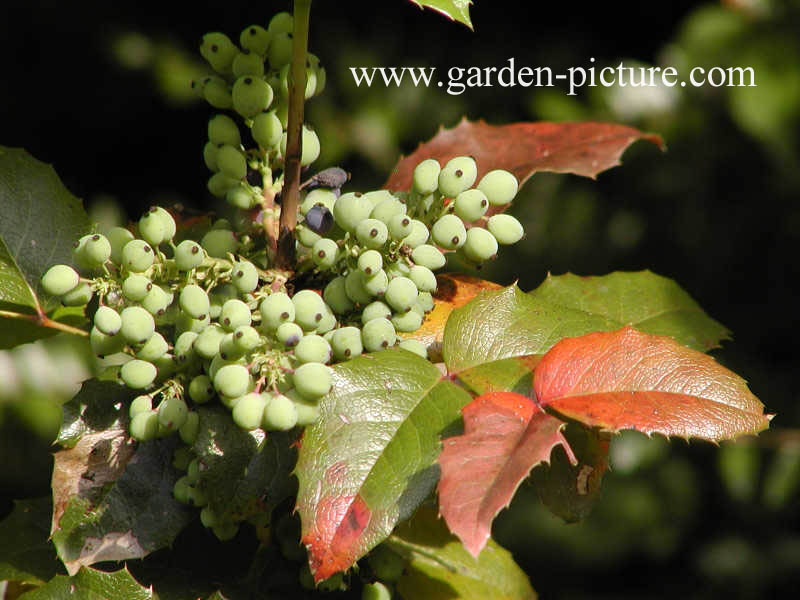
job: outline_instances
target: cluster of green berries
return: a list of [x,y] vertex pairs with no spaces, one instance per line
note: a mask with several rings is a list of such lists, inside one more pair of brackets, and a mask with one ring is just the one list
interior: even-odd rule
[[[256,206],[262,197],[264,187],[272,186],[274,169],[281,168],[286,150],[288,117],[289,73],[292,45],[293,16],[284,12],[274,16],[266,29],[258,25],[251,25],[241,32],[238,47],[225,33],[215,32],[206,34],[201,41],[200,52],[216,73],[191,83],[193,88],[216,109],[229,110],[242,121],[255,145],[251,148],[244,148],[241,131],[233,117],[221,113],[213,117],[208,123],[208,140],[203,150],[204,163],[213,173],[208,182],[208,191],[239,208],[246,209]],[[306,99],[321,93],[325,87],[326,73],[316,56],[309,54],[306,65]],[[320,155],[320,142],[315,132],[308,126],[303,126],[301,165],[309,165]]]

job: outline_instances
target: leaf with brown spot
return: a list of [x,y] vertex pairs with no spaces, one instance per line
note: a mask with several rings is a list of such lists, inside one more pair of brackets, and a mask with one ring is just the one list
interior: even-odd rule
[[670,337],[644,334],[629,326],[616,331],[594,333],[560,341],[543,357],[534,374],[534,390],[539,404],[563,417],[611,432],[634,429],[644,433],[719,441],[747,434],[755,434],[767,428],[771,417],[764,414],[763,404],[751,393],[743,379],[717,363],[713,358],[679,344]]
[[401,158],[383,187],[393,191],[408,191],[411,187],[413,170],[418,163],[428,158],[434,158],[443,164],[454,156],[469,155],[476,159],[478,167],[478,179],[487,172],[496,169],[504,169],[514,174],[521,185],[536,172],[543,171],[574,174],[594,178],[600,173],[619,164],[623,152],[637,140],[646,140],[664,149],[664,142],[659,136],[645,133],[624,125],[595,122],[554,123],[544,122],[525,122],[494,126],[482,121],[473,122],[463,119],[453,130],[441,128],[431,140],[421,144],[411,155]]
[[574,457],[567,441],[561,433],[564,422],[545,413],[527,397],[515,393],[497,392],[481,395],[463,408],[464,434],[444,440],[439,460],[441,476],[438,486],[440,511],[451,531],[458,536],[472,555],[478,556],[490,536],[492,521],[501,509],[508,506],[517,488],[535,465],[549,461],[552,450],[560,444],[574,462]]

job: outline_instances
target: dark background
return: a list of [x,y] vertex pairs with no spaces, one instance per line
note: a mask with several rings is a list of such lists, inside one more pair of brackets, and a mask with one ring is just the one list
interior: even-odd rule
[[[601,175],[596,182],[569,176],[535,175],[512,210],[526,224],[527,240],[483,272],[481,276],[531,289],[550,271],[594,274],[647,268],[677,280],[714,317],[734,331],[734,339],[714,356],[744,377],[775,417],[773,431],[741,452],[700,444],[646,442],[634,437],[622,438],[618,456],[635,457],[611,474],[596,512],[583,524],[563,527],[542,511],[528,486],[498,521],[495,533],[513,552],[543,598],[650,597],[767,597],[793,587],[800,571],[798,410],[796,377],[798,364],[797,247],[800,237],[800,11],[798,2],[524,3],[478,1],[472,10],[475,32],[403,1],[362,3],[318,0],[312,8],[311,48],[328,67],[328,90],[308,105],[308,119],[318,128],[323,147],[320,166],[339,164],[353,173],[353,190],[380,186],[397,157],[434,135],[440,123],[451,128],[462,115],[491,122],[589,119],[619,121],[662,134],[670,150],[664,155],[640,142],[625,155],[624,166]],[[136,218],[149,204],[178,202],[205,210],[217,207],[204,189],[208,174],[200,158],[210,107],[186,95],[187,81],[202,66],[194,50],[202,33],[216,29],[234,36],[249,23],[263,23],[289,3],[73,3],[30,1],[0,7],[0,145],[21,146],[54,166],[71,191],[85,200],[97,219]],[[755,66],[758,89],[703,88],[682,91],[659,110],[629,94],[630,110],[610,90],[584,90],[574,99],[561,90],[483,88],[452,97],[438,90],[357,89],[346,73],[349,66],[436,66],[440,74],[452,66],[504,66],[513,55],[518,65],[549,66],[554,70],[629,60],[661,65]],[[20,430],[13,414],[3,427],[1,492],[7,497],[48,493],[47,445]],[[30,468],[16,470],[22,447]]]

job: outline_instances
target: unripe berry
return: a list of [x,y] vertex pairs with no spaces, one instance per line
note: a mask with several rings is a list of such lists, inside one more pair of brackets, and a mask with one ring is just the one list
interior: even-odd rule
[[313,334],[304,336],[295,347],[294,351],[296,359],[301,363],[305,363],[316,362],[325,364],[331,361],[332,354],[332,350],[330,345],[322,336]]
[[364,348],[369,352],[375,352],[391,346],[396,343],[396,334],[394,326],[387,318],[376,318],[365,323],[362,329],[362,340]]
[[319,420],[320,414],[319,406],[317,401],[308,400],[304,398],[294,389],[289,389],[284,395],[293,402],[297,415],[296,425],[303,427],[310,425]]
[[251,118],[267,109],[272,102],[274,94],[272,88],[260,77],[249,75],[239,77],[233,85],[232,94],[233,107],[243,118]]
[[392,315],[392,310],[388,305],[381,301],[374,301],[367,305],[363,308],[361,318],[362,324],[365,324],[371,320],[379,318],[383,318],[390,319]]
[[200,404],[206,403],[213,398],[215,391],[211,379],[205,375],[198,375],[192,379],[189,385],[189,395],[193,402]]
[[[390,197],[380,201],[373,209],[370,215],[371,218],[381,221],[388,226],[389,223],[392,218],[399,215],[406,215],[407,206],[394,197]],[[366,194],[368,201],[369,199],[369,194]]]
[[398,346],[403,349],[413,353],[427,360],[427,349],[425,345],[421,342],[415,339],[407,339],[400,342]]
[[403,243],[413,249],[424,244],[428,241],[430,233],[426,225],[418,220],[411,220],[411,232],[403,239]]
[[175,431],[182,427],[186,421],[189,413],[187,405],[181,398],[175,397],[168,397],[159,404],[158,413],[159,423],[161,427],[169,431]]
[[278,70],[290,62],[293,44],[292,33],[288,32],[281,32],[272,36],[271,42],[268,49],[268,58],[271,70]]
[[205,258],[205,253],[202,248],[197,242],[188,239],[179,243],[176,248],[174,256],[175,264],[178,269],[182,271],[187,271],[200,266]]
[[358,267],[364,275],[369,276],[373,275],[382,269],[383,265],[382,255],[376,250],[368,250],[361,253],[358,259]]
[[344,230],[350,232],[354,232],[359,223],[368,218],[373,208],[370,202],[360,194],[354,193],[348,193],[340,196],[334,204],[333,213],[336,223]]
[[363,348],[361,337],[361,332],[357,327],[349,326],[335,330],[331,342],[331,346],[334,356],[338,360],[346,360],[361,355]]
[[437,282],[435,274],[429,268],[419,265],[415,265],[411,267],[409,277],[414,283],[419,291],[432,293],[436,291],[437,287]]
[[194,351],[201,357],[207,359],[211,359],[219,353],[219,345],[224,335],[224,330],[217,325],[210,325],[201,332],[194,343]]
[[197,332],[189,331],[185,331],[179,335],[174,345],[174,356],[179,365],[184,365],[194,360],[197,356],[193,346],[195,341],[199,335]]
[[[262,415],[262,424],[265,430],[272,431],[286,431],[297,425],[297,410],[293,402],[288,398],[281,394],[270,394]],[[315,363],[308,363],[309,365]]]
[[122,251],[122,264],[131,272],[140,273],[148,269],[154,263],[154,253],[152,248],[144,240],[134,239],[126,244]]
[[418,289],[411,279],[404,277],[398,277],[389,282],[384,298],[387,304],[394,310],[401,313],[409,311],[417,299],[418,293]]
[[203,236],[200,243],[209,256],[216,258],[227,258],[228,253],[235,253],[238,248],[238,243],[232,231],[224,229],[212,229]]
[[111,260],[116,264],[120,264],[122,259],[122,250],[128,242],[134,239],[134,235],[127,229],[120,227],[112,227],[107,233],[107,238],[109,241],[111,248]]
[[234,407],[232,413],[232,417],[237,426],[248,431],[254,430],[261,426],[263,418],[264,410],[267,404],[267,398],[259,393],[253,392],[247,394],[240,398]]
[[204,80],[203,91],[203,97],[212,107],[223,110],[232,108],[233,104],[230,88],[224,80],[218,77],[209,77]]
[[136,357],[139,359],[150,362],[154,362],[164,356],[167,352],[169,347],[166,341],[160,333],[155,332],[148,341],[143,344],[136,352]]
[[240,180],[229,177],[228,175],[222,172],[216,172],[207,180],[207,188],[210,193],[216,197],[220,198],[224,198],[228,192],[228,191],[237,186],[240,185]]
[[122,292],[126,299],[136,302],[141,302],[154,287],[151,281],[143,275],[134,273],[129,275],[123,282],[122,287]]
[[61,301],[64,306],[85,306],[91,300],[93,293],[90,285],[85,282],[81,282],[78,286],[61,297]]
[[67,265],[54,265],[47,270],[42,278],[42,288],[49,294],[56,296],[62,296],[74,289],[78,286],[80,279],[79,274],[71,267]]
[[295,322],[307,331],[312,331],[316,329],[326,312],[326,307],[323,299],[318,294],[311,290],[300,290],[292,297],[292,301],[295,307]]
[[156,411],[152,410],[137,413],[131,420],[129,427],[129,432],[132,438],[140,442],[144,442],[149,441],[155,438],[158,432],[158,416]]
[[241,180],[245,178],[247,174],[247,163],[244,154],[238,148],[228,145],[221,145],[218,149],[216,158],[218,167],[222,174],[234,180]]
[[155,323],[151,314],[141,307],[135,306],[127,307],[120,313],[121,321],[120,334],[129,344],[141,344],[149,340],[155,331]]
[[242,48],[250,51],[261,56],[265,56],[269,45],[270,37],[267,30],[259,25],[251,25],[242,31],[239,41]]
[[376,249],[382,247],[388,239],[388,228],[383,222],[376,219],[369,218],[362,221],[356,226],[356,236],[361,244],[369,248]]
[[196,412],[189,412],[183,425],[179,429],[179,434],[182,441],[189,446],[193,445],[199,432],[199,414]]
[[421,162],[415,167],[412,178],[412,182],[413,190],[419,194],[423,195],[433,193],[438,187],[438,181],[441,168],[440,164],[432,157]]
[[196,319],[201,318],[209,313],[210,306],[210,302],[207,294],[205,290],[196,284],[189,284],[182,289],[179,298],[179,305],[184,312]]
[[498,245],[497,240],[492,233],[480,227],[472,227],[467,233],[467,240],[461,250],[468,260],[479,264],[496,257],[498,250]]
[[446,264],[446,260],[443,254],[434,246],[424,244],[415,248],[412,252],[411,258],[416,264],[427,267],[432,270],[436,270],[441,268]]
[[201,54],[217,72],[224,74],[230,72],[230,66],[236,54],[237,50],[235,45],[225,33],[213,32],[204,35],[201,42],[200,49]]
[[392,317],[391,321],[397,331],[404,332],[414,332],[421,327],[423,316],[418,312],[410,309],[404,313],[397,313]]
[[432,237],[435,243],[442,247],[451,250],[459,249],[466,241],[466,229],[460,218],[450,213],[439,218],[433,226],[431,232]]
[[235,77],[251,76],[260,77],[264,75],[264,59],[257,54],[253,53],[244,48],[243,51],[238,53],[235,57],[232,64],[232,70]]
[[286,294],[282,292],[276,292],[266,297],[261,303],[259,309],[262,319],[262,325],[267,329],[271,331],[275,330],[282,324],[288,322],[293,322],[295,317],[295,306],[290,297]]
[[258,286],[259,275],[256,267],[250,261],[240,261],[234,264],[231,274],[231,281],[240,293],[245,294],[249,293],[255,290]]
[[289,348],[296,346],[303,337],[304,333],[301,327],[295,323],[291,322],[285,322],[278,327],[275,332],[275,336],[277,340]]
[[[303,125],[302,132],[302,146],[301,165],[306,166],[311,164],[319,157],[320,151],[320,144],[319,139],[315,131]],[[285,132],[282,136],[280,150],[281,156],[286,157],[287,134]]]
[[247,325],[243,325],[238,327],[237,327],[233,333],[233,341],[236,347],[240,352],[245,353],[250,352],[260,345],[261,341],[260,335],[256,329]]
[[263,149],[268,150],[274,149],[279,145],[283,132],[283,128],[274,110],[273,111],[260,113],[254,117],[251,132],[253,138]]
[[315,400],[324,396],[330,391],[332,384],[332,378],[330,368],[319,362],[308,362],[295,369],[292,379],[295,388],[300,395],[309,400]]
[[172,293],[167,291],[158,285],[153,285],[141,302],[143,308],[144,308],[154,316],[158,316],[163,315],[171,304],[174,297]]
[[472,187],[477,177],[477,166],[473,158],[465,156],[460,156],[452,159],[444,166],[439,174],[438,181],[438,188],[441,194],[447,197],[455,198],[460,193]]
[[120,377],[127,386],[133,389],[142,389],[147,387],[153,383],[157,374],[156,367],[151,363],[143,360],[135,359],[122,365],[120,372]]
[[376,273],[369,276],[363,275],[362,277],[361,284],[366,293],[373,297],[377,296],[378,297],[383,296],[388,287],[389,279],[387,274],[384,270],[380,270]]
[[225,302],[222,308],[219,318],[220,323],[227,331],[232,331],[241,326],[247,326],[251,324],[252,315],[248,305],[242,301],[237,299],[232,299]]
[[351,312],[355,307],[353,303],[348,296],[346,292],[346,281],[344,277],[338,276],[328,283],[323,292],[323,298],[327,305],[336,313],[341,315]]
[[208,135],[209,139],[215,146],[228,145],[238,148],[241,143],[241,137],[239,129],[235,121],[227,115],[219,114],[212,118],[208,124]]
[[166,240],[166,231],[164,223],[154,207],[152,208],[139,219],[138,226],[139,233],[142,239],[152,246],[156,247]]
[[[388,224],[389,233],[394,240],[403,240],[409,236],[414,230],[413,220],[405,214],[397,214],[392,217]],[[427,239],[427,230],[426,232],[426,241]]]
[[152,398],[148,395],[141,395],[134,398],[129,407],[129,414],[130,418],[134,418],[139,413],[152,410]]
[[327,238],[322,238],[313,245],[311,254],[312,259],[317,266],[323,270],[328,270],[336,264],[338,253],[338,245],[334,240]]
[[361,600],[391,600],[392,596],[391,590],[381,582],[377,581],[376,582],[365,584],[362,593]]
[[100,234],[93,234],[86,239],[85,243],[81,245],[80,249],[81,261],[86,264],[91,268],[96,268],[101,266],[107,262],[111,256],[112,248],[109,240],[104,236]]
[[247,393],[250,383],[250,376],[246,367],[236,364],[222,366],[216,373],[213,379],[215,389],[221,394],[230,397],[240,397]]
[[353,270],[345,277],[345,289],[347,297],[354,303],[364,305],[372,301],[373,296],[365,290],[364,285],[365,275],[359,270]]
[[524,230],[521,224],[515,217],[505,214],[497,214],[489,218],[487,224],[487,228],[497,240],[499,244],[506,245],[513,244],[521,240],[524,235]]
[[460,193],[456,198],[454,205],[455,214],[465,221],[470,222],[478,220],[487,212],[489,205],[486,195],[480,189],[470,189]]
[[491,171],[484,175],[476,187],[485,194],[490,204],[497,206],[505,205],[511,202],[514,198],[518,190],[518,182],[516,177],[511,172],[500,169]]
[[89,339],[91,348],[93,353],[101,358],[113,354],[120,352],[125,346],[125,340],[121,334],[110,336],[103,333],[94,326],[90,332]]

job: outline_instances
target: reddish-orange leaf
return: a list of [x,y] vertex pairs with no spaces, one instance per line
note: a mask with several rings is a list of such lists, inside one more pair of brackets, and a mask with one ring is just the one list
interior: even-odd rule
[[421,327],[412,333],[399,334],[403,337],[417,339],[435,352],[440,346],[446,322],[451,312],[455,309],[465,304],[482,291],[499,289],[501,286],[492,282],[463,274],[453,273],[437,275],[437,290],[434,295],[435,301],[435,307],[426,317]]
[[534,388],[539,404],[567,418],[612,432],[632,428],[647,434],[658,433],[668,436],[691,437],[717,441],[755,433],[767,428],[771,417],[764,414],[762,403],[748,389],[744,380],[706,355],[680,345],[671,338],[642,333],[629,326],[616,331],[595,333],[562,340],[546,353],[534,373]]
[[477,160],[479,177],[492,169],[504,169],[513,173],[521,184],[538,171],[546,171],[575,174],[593,178],[603,171],[620,164],[620,157],[631,144],[640,139],[649,141],[663,148],[664,144],[661,138],[624,125],[594,122],[572,123],[526,122],[495,126],[482,121],[472,122],[463,119],[455,128],[448,130],[441,128],[431,140],[421,144],[411,155],[401,158],[383,187],[395,191],[410,190],[413,170],[420,161],[433,157],[443,163],[457,155],[471,155]]
[[534,466],[548,461],[554,447],[561,443],[574,465],[576,459],[560,430],[565,426],[564,422],[545,413],[527,397],[511,392],[493,392],[478,397],[462,409],[464,421],[464,434],[444,440],[439,460],[441,476],[438,486],[440,512],[452,532],[459,537],[466,548],[475,556],[479,554],[490,536],[492,520],[501,509],[508,506],[517,488]]

